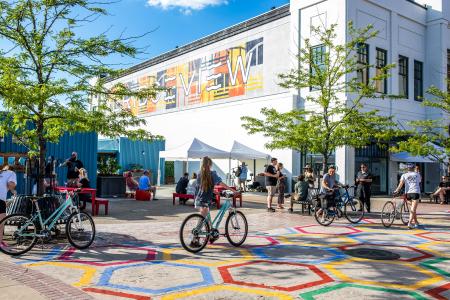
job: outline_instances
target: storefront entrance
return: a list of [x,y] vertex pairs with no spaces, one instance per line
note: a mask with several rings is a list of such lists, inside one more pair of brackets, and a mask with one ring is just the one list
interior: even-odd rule
[[372,174],[373,178],[372,187],[372,195],[381,195],[388,194],[388,153],[387,149],[383,149],[376,145],[377,144],[373,144],[368,146],[355,149],[355,176],[360,170],[361,163],[367,164],[369,170]]

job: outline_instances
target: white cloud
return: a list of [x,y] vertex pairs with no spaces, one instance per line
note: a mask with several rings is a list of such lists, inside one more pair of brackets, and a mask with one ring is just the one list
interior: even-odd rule
[[163,9],[179,8],[183,13],[189,13],[193,10],[200,10],[208,6],[214,6],[223,4],[227,4],[227,0],[147,0],[148,5],[162,8]]

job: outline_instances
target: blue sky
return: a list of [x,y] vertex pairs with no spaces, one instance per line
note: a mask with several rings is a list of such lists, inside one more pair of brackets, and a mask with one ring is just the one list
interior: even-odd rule
[[274,6],[278,7],[287,4],[290,0],[123,0],[107,6],[110,16],[103,17],[83,30],[86,34],[91,35],[109,29],[108,34],[111,38],[116,37],[122,32],[126,35],[139,35],[151,31],[147,36],[139,39],[135,46],[140,47],[146,47],[146,55],[140,55],[139,59],[134,59],[115,57],[110,62],[123,63],[130,66],[182,45],[268,11]]

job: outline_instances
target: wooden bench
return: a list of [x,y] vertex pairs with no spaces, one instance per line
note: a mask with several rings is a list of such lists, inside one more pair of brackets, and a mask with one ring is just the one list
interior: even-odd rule
[[100,205],[103,205],[105,210],[105,215],[108,215],[109,205],[109,200],[101,198],[96,198],[95,203],[95,212],[98,216],[99,214],[99,209]]
[[173,193],[173,205],[175,205],[176,198],[185,199],[194,199],[194,195],[190,194]]

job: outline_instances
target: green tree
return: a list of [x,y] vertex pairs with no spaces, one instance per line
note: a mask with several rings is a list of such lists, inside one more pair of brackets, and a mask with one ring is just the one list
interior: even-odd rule
[[[0,0],[0,42],[2,46],[0,50],[0,97],[3,107],[3,112],[0,122],[0,134],[12,134],[33,153],[38,156],[40,164],[38,194],[43,194],[43,182],[46,142],[57,142],[64,133],[95,131],[109,137],[125,136],[143,139],[154,137],[148,132],[141,129],[145,122],[123,109],[117,111],[111,108],[109,104],[121,101],[124,96],[143,97],[155,97],[155,90],[153,86],[133,92],[123,85],[119,84],[109,89],[105,88],[99,79],[96,84],[90,85],[90,79],[116,76],[120,71],[115,71],[104,61],[112,55],[135,57],[141,51],[132,45],[137,37],[109,39],[104,33],[90,37],[83,37],[78,33],[81,27],[87,27],[99,17],[108,14],[101,2],[86,0]],[[91,94],[99,95],[104,99],[95,111],[88,111],[89,98]]]
[[[374,66],[358,60],[358,50],[364,50],[364,44],[378,33],[371,26],[361,29],[356,29],[350,22],[347,29],[351,37],[349,42],[341,44],[337,43],[336,24],[326,27],[311,27],[312,36],[319,42],[313,46],[311,39],[304,39],[304,45],[299,49],[298,62],[298,67],[285,74],[279,75],[282,87],[296,90],[305,95],[305,89],[309,89],[304,100],[307,108],[300,107],[287,112],[282,113],[273,108],[265,108],[260,111],[265,118],[243,117],[243,126],[250,134],[261,133],[271,140],[266,146],[270,149],[291,149],[321,154],[323,158],[323,169],[325,170],[330,156],[336,148],[346,145],[356,147],[364,146],[373,141],[381,142],[387,140],[395,133],[394,124],[389,116],[381,116],[377,110],[362,111],[363,104],[362,100],[373,100],[392,96],[377,92],[393,65],[379,66],[376,76],[369,77],[368,69]],[[347,94],[352,96],[347,100]]]
[[427,91],[431,98],[424,100],[422,104],[429,107],[434,107],[444,112],[447,117],[446,119],[424,120],[410,122],[409,124],[412,129],[404,131],[408,138],[405,140],[401,141],[395,146],[390,149],[395,152],[406,151],[414,155],[428,156],[434,158],[435,161],[448,164],[448,160],[446,158],[450,157],[450,122],[448,118],[450,114],[450,93],[441,90],[434,86],[431,86]]

